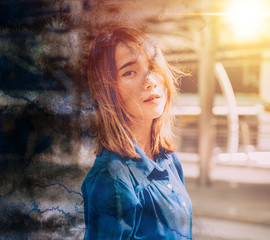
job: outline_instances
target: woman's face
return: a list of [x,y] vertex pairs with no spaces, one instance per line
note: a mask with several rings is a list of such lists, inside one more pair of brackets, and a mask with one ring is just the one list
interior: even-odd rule
[[116,47],[115,57],[116,63],[118,82],[119,93],[125,104],[129,112],[135,116],[136,120],[147,121],[151,121],[156,118],[160,117],[164,110],[167,99],[164,80],[161,74],[158,73],[153,67],[145,52],[134,42],[128,42],[126,43],[119,43]]

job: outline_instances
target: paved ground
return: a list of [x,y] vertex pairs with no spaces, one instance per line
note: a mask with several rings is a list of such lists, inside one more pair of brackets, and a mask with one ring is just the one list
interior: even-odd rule
[[193,236],[194,240],[265,240],[269,239],[270,235],[270,230],[269,226],[265,226],[256,224],[226,220],[211,218],[207,218],[199,217],[195,219],[195,224],[193,228]]
[[186,186],[193,203],[194,214],[193,223],[194,240],[256,240],[266,240],[270,238],[270,185],[242,184],[237,184],[222,182],[215,182],[208,186],[202,186],[197,184],[195,180],[187,179],[186,182]]

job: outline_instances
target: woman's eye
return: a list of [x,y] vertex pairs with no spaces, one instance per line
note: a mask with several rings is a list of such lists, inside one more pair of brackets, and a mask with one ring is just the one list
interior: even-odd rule
[[153,64],[149,65],[147,73],[147,75],[150,75],[153,71],[154,73],[155,69],[153,65],[151,65]]
[[148,71],[150,71],[154,70],[154,65],[152,64],[150,64],[148,68]]
[[153,73],[151,72],[156,72],[157,70],[156,66],[155,65],[151,63],[150,65],[149,63],[148,70],[148,74]]
[[126,72],[121,76],[125,77],[135,75],[136,72],[134,71],[128,71]]

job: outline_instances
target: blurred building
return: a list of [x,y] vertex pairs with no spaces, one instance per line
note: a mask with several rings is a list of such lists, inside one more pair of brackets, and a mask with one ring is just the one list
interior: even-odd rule
[[[0,235],[7,239],[43,239],[81,239],[83,234],[83,204],[80,189],[81,182],[94,161],[95,133],[94,113],[89,94],[86,75],[87,56],[90,43],[101,28],[113,23],[124,23],[130,26],[139,28],[152,36],[159,44],[171,66],[186,73],[178,79],[181,87],[179,95],[174,99],[176,120],[174,134],[179,156],[184,166],[185,175],[192,182],[187,186],[194,203],[195,220],[199,216],[230,219],[253,222],[268,226],[269,222],[270,144],[270,27],[269,0],[252,1],[230,0],[213,1],[207,0],[186,0],[178,1],[154,0],[150,1],[136,0],[63,0],[17,1],[13,0],[0,2],[0,179],[2,184],[0,190]],[[264,186],[250,185],[236,187],[240,182],[265,184]],[[231,185],[219,184],[219,180],[232,183]],[[207,188],[209,182],[216,183],[215,187]],[[202,185],[192,184],[193,179],[198,180]],[[204,239],[218,239],[217,236],[211,238],[208,236]]]
[[[46,130],[42,131],[40,127],[35,127],[52,140],[47,150],[51,153],[65,149],[72,153],[69,161],[83,163],[87,163],[87,159],[91,154],[93,143],[93,134],[89,133],[94,131],[93,119],[91,103],[85,74],[87,54],[91,40],[103,26],[113,23],[124,23],[142,29],[158,41],[168,61],[172,66],[182,70],[187,75],[181,77],[181,88],[179,97],[175,99],[176,131],[176,142],[183,161],[194,162],[195,158],[199,169],[191,171],[191,176],[200,176],[204,174],[202,181],[210,180],[212,163],[228,163],[269,168],[270,135],[268,110],[270,105],[269,94],[269,40],[269,2],[261,0],[255,6],[263,6],[263,9],[253,7],[255,13],[251,12],[246,3],[240,12],[235,1],[225,0],[214,3],[206,0],[178,1],[150,1],[146,4],[141,1],[128,1],[116,0],[104,2],[85,0],[83,1],[56,1],[52,3],[42,0],[42,9],[31,1],[2,3],[1,54],[1,84],[2,132],[3,138],[8,138],[8,131],[17,131],[15,124],[7,123],[6,118],[15,113],[15,119],[25,112],[22,109],[31,107],[38,114],[41,122],[44,114],[51,117],[51,127],[44,126]],[[55,127],[60,124],[70,130],[66,136],[66,130],[59,131],[59,137],[54,137]],[[25,153],[34,152],[32,144],[25,143]],[[218,62],[224,71],[222,78],[215,67]],[[64,142],[63,149],[58,150],[60,138]],[[253,26],[247,20],[252,17],[257,26]],[[3,154],[10,151],[3,145]],[[65,141],[65,136],[76,141]],[[68,123],[59,123],[68,119]],[[200,145],[204,142],[208,147]],[[244,28],[248,23],[250,28]],[[234,158],[238,159],[235,163]]]

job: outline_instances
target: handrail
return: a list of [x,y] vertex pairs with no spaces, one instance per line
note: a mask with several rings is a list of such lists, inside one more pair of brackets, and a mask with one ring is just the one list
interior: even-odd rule
[[228,141],[227,152],[230,153],[234,153],[238,151],[239,139],[239,121],[237,107],[236,99],[234,93],[230,80],[222,63],[218,62],[215,65],[215,75],[220,85],[222,91],[227,101],[228,109],[229,131],[229,136]]

